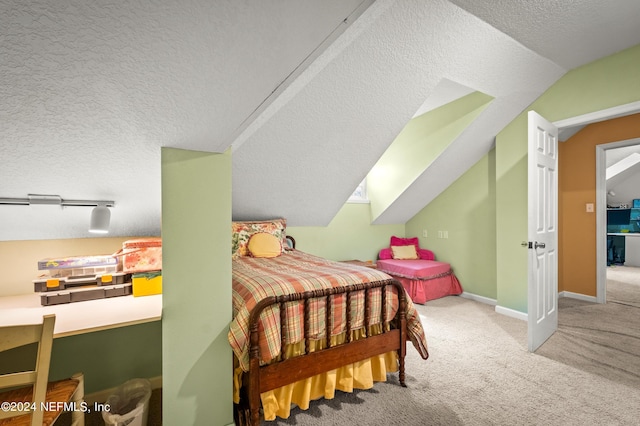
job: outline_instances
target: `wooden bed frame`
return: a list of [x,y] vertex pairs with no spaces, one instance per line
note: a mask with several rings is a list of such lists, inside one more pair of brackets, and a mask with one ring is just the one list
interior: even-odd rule
[[[294,294],[268,297],[257,304],[250,313],[250,364],[249,371],[244,373],[240,405],[235,407],[236,424],[258,426],[260,422],[260,394],[300,380],[378,355],[397,350],[399,362],[399,382],[405,388],[405,361],[407,334],[406,325],[406,294],[401,283],[396,280],[386,280]],[[266,365],[260,365],[259,333],[259,318],[264,309],[273,305],[280,305],[281,325],[286,323],[286,311],[283,304],[293,301],[304,301],[304,326],[305,336],[309,335],[309,301],[315,298],[326,298],[326,331],[327,341],[325,349],[309,352],[309,339],[305,338],[305,355],[284,359],[285,344],[283,336],[281,358]],[[351,341],[352,326],[350,317],[352,293],[364,290],[365,310],[365,329],[372,324],[383,324],[382,333]],[[330,347],[329,317],[333,311],[331,295],[346,294],[346,343]],[[370,290],[377,288],[385,289],[389,286],[395,287],[398,298],[398,309],[393,322],[386,322],[386,303],[387,291],[382,291],[382,299],[380,316],[366,323],[366,319],[370,317]],[[285,335],[281,328],[281,336]]]

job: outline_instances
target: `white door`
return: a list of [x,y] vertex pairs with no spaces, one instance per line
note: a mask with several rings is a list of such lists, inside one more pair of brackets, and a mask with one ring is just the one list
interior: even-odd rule
[[534,111],[529,111],[528,117],[528,254],[528,349],[533,352],[553,334],[557,328],[558,318],[557,299],[558,280],[557,276],[558,266],[557,232],[558,210],[557,206],[558,200],[558,133],[557,128]]

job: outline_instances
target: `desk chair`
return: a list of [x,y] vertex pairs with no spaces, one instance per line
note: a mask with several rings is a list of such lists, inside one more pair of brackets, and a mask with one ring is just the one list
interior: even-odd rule
[[42,324],[37,324],[0,327],[0,352],[34,343],[38,343],[36,364],[34,370],[0,375],[0,389],[12,388],[0,394],[0,403],[5,403],[0,410],[0,426],[12,425],[29,426],[52,425],[57,419],[63,410],[72,410],[72,426],[84,426],[83,400],[84,396],[84,379],[82,374],[76,374],[72,378],[53,382],[48,382],[49,371],[55,320],[55,315],[44,315]]

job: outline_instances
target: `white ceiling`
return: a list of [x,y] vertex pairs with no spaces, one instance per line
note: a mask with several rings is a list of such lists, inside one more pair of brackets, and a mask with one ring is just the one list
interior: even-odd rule
[[640,144],[635,144],[618,148],[608,149],[605,151],[606,155],[606,165],[607,169],[608,169],[618,163],[623,163],[626,159],[630,158],[636,158],[640,157]]
[[[59,195],[65,199],[113,199],[111,236],[160,234],[160,146],[218,152],[233,148],[233,214],[235,218],[286,217],[291,225],[326,225],[406,123],[445,80],[495,97],[490,106],[395,203],[378,218],[378,223],[404,223],[490,149],[495,135],[569,69],[640,43],[640,32],[636,30],[640,4],[635,0],[571,2],[569,8],[553,1],[511,2],[437,1],[284,0],[220,1],[88,2],[81,0],[15,2],[0,0],[0,197],[25,197],[30,193]],[[88,209],[76,207],[0,206],[0,240],[87,237]]]
[[639,43],[638,18],[640,14],[640,6],[636,0],[573,0],[569,1],[547,0],[536,0],[524,1],[502,0],[481,1],[473,0],[452,0],[451,2],[463,8],[516,40],[528,48],[568,70],[596,60]]
[[635,143],[635,144],[617,148],[609,149],[605,150],[606,162],[606,180],[607,204],[616,206],[622,203],[627,204],[631,203],[633,199],[637,199],[640,195],[640,153],[640,139],[626,141],[626,143]]

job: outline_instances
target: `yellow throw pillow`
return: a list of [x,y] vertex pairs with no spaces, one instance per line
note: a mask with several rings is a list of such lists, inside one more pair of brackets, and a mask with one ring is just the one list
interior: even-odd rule
[[252,257],[261,258],[271,258],[276,257],[282,254],[282,246],[279,238],[272,234],[264,232],[259,232],[252,235],[249,240],[247,247]]
[[418,256],[415,245],[408,245],[406,246],[391,246],[392,253],[393,259],[418,259]]

